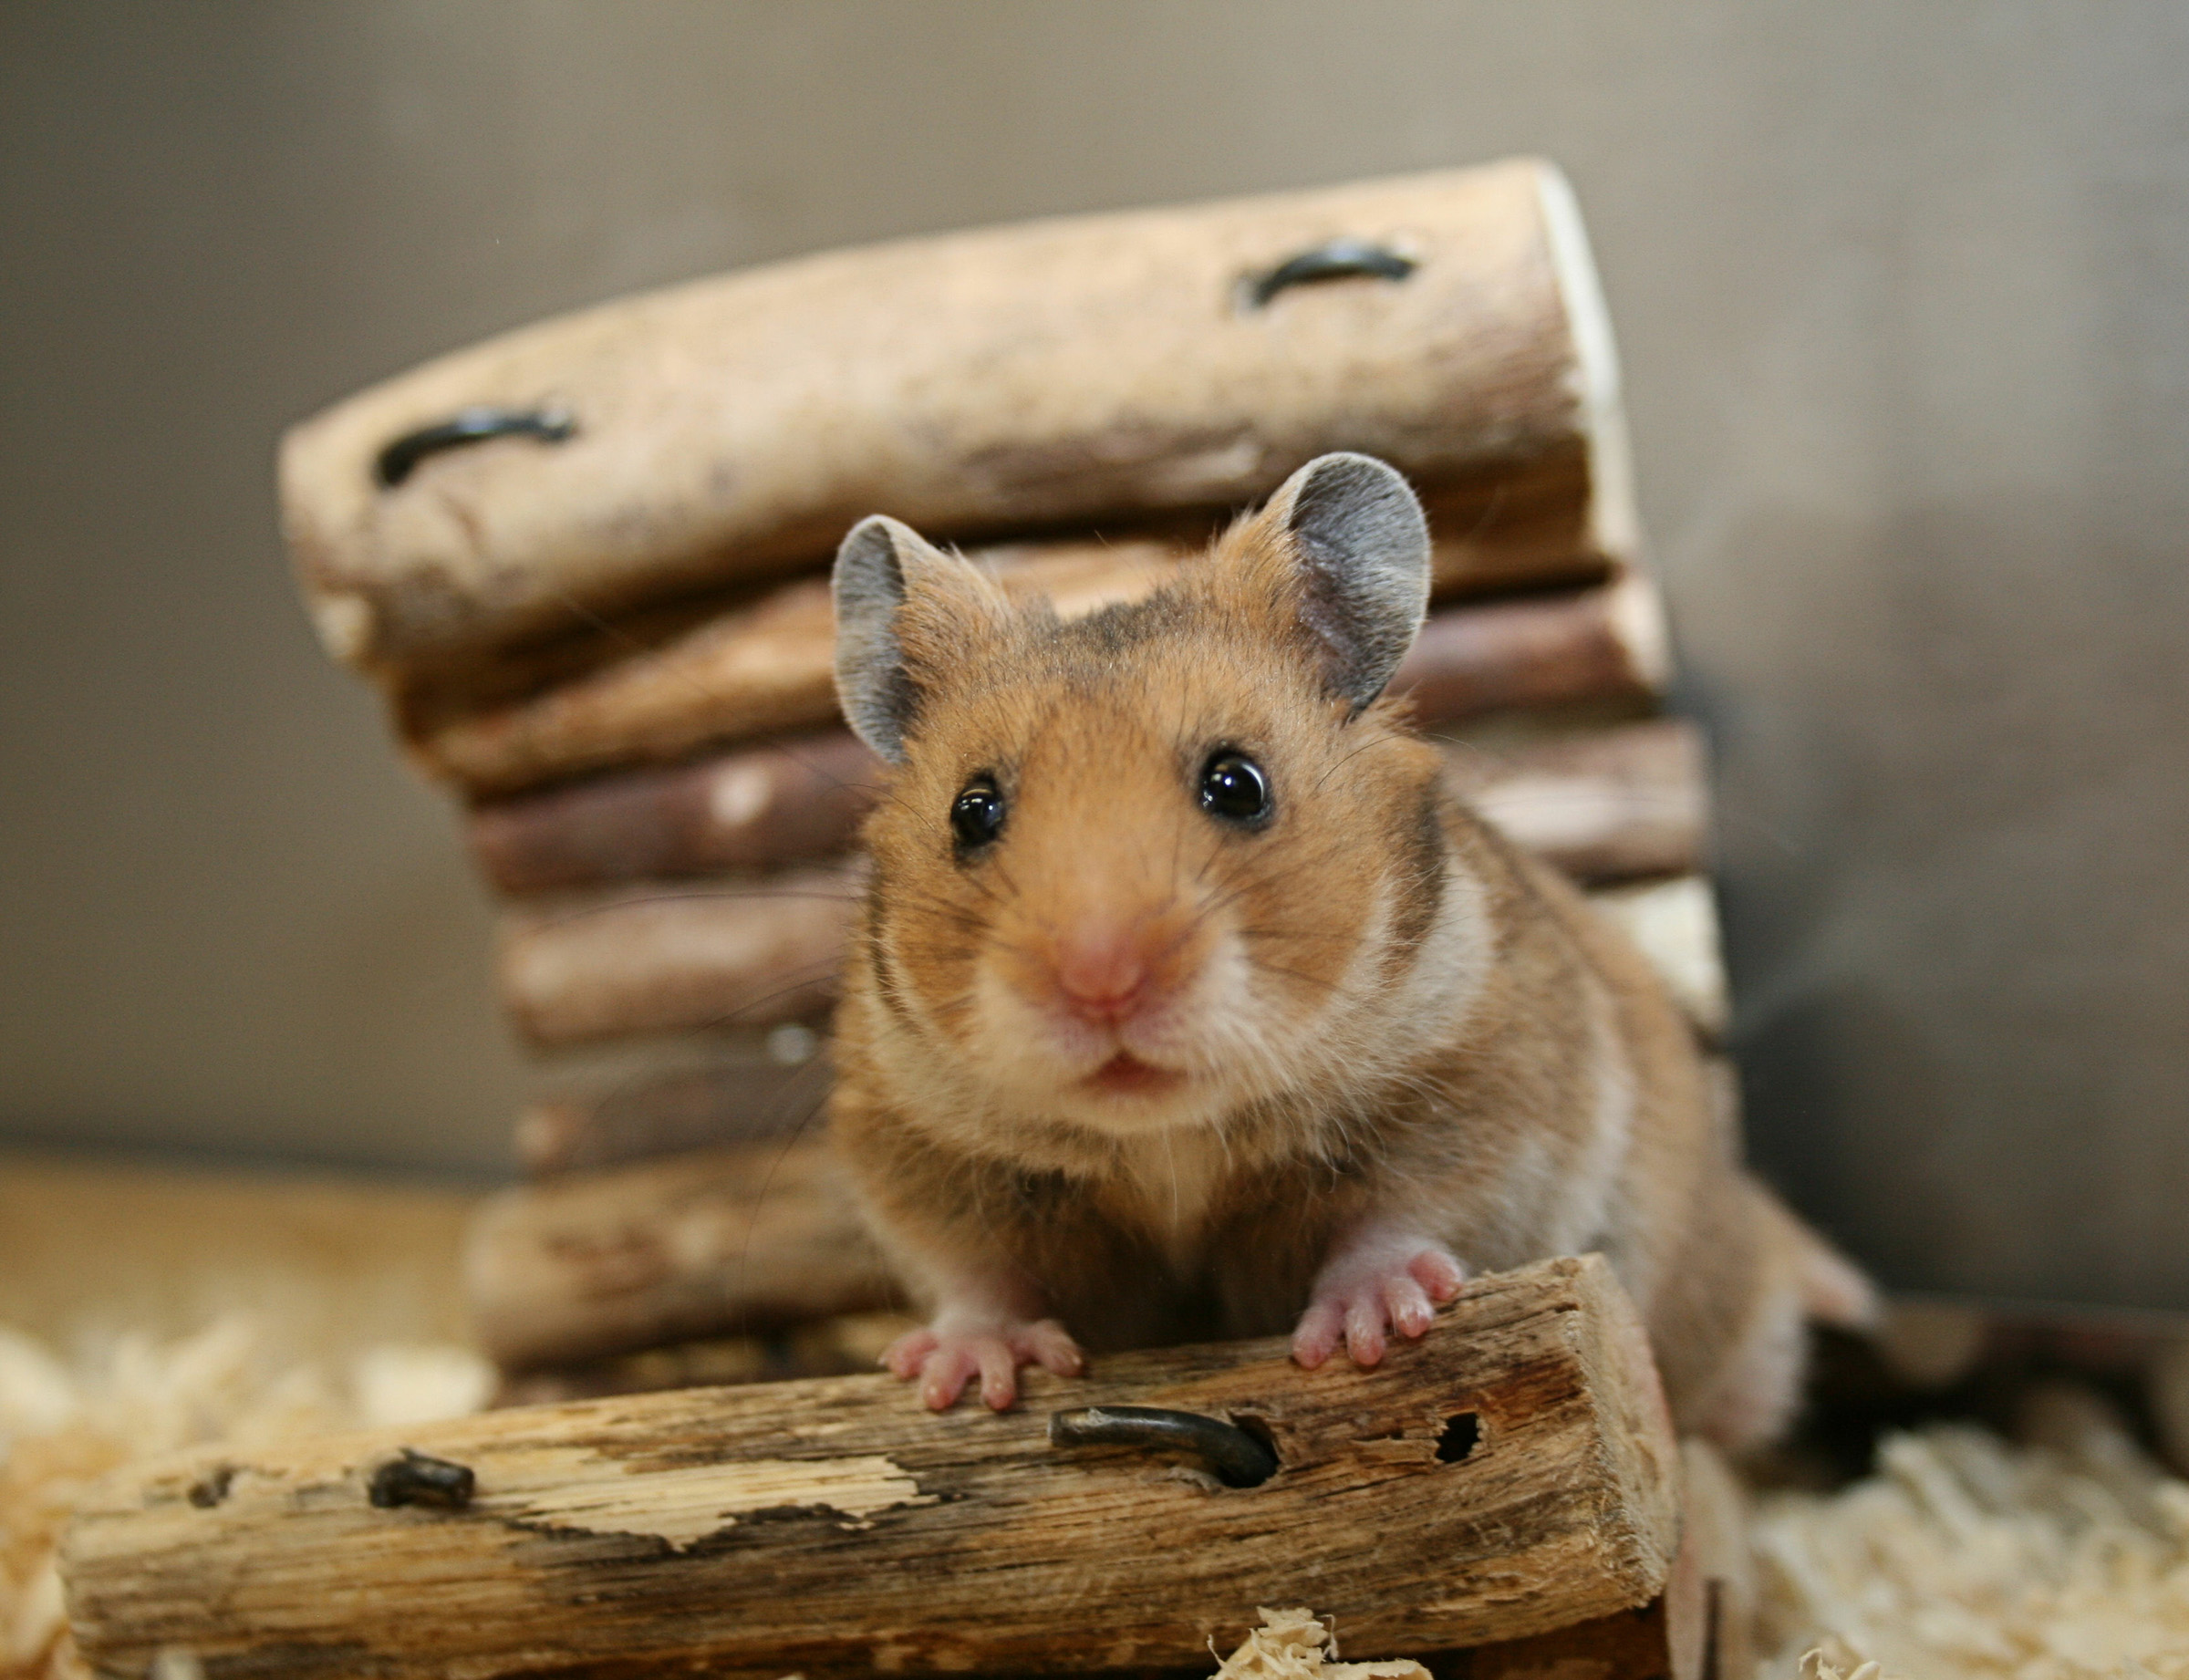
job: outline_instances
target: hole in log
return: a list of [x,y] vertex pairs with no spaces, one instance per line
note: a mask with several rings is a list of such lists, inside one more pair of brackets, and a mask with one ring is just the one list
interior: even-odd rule
[[1469,1457],[1479,1442],[1481,1431],[1478,1415],[1471,1411],[1456,1414],[1447,1418],[1437,1443],[1436,1457],[1441,1463],[1461,1463]]
[[1281,1461],[1273,1433],[1265,1419],[1256,1415],[1227,1413],[1228,1421],[1267,1450],[1271,1463],[1270,1475],[1281,1467]]
[[236,1473],[235,1466],[222,1463],[189,1488],[187,1495],[190,1505],[200,1509],[210,1509],[221,1504],[227,1496]]

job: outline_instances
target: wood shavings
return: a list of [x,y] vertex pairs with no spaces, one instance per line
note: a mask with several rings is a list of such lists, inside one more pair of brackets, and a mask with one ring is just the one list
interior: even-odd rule
[[254,1319],[232,1315],[189,1337],[163,1343],[140,1335],[122,1335],[72,1366],[35,1338],[0,1326],[0,1680],[88,1680],[69,1644],[53,1549],[65,1517],[97,1478],[131,1460],[195,1445],[227,1441],[244,1446],[370,1425],[425,1422],[476,1410],[490,1392],[493,1372],[478,1356],[453,1346],[386,1344],[365,1349],[339,1374],[279,1359]]
[[2163,1474],[2094,1397],[2072,1405],[2056,1396],[2045,1408],[2041,1446],[2017,1447],[1973,1425],[1939,1425],[1882,1443],[1877,1474],[1832,1497],[1778,1495],[1760,1500],[1750,1529],[1761,1578],[1764,1674],[1809,1680],[2189,1680],[2189,1487]]
[[1411,1659],[1350,1663],[1336,1661],[1335,1641],[1327,1626],[1304,1608],[1275,1610],[1257,1608],[1263,1626],[1251,1631],[1230,1656],[1220,1663],[1214,1680],[1429,1680],[1427,1671]]

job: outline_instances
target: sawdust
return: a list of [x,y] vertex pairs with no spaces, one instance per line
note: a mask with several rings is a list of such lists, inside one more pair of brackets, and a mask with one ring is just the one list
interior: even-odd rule
[[1874,1475],[1832,1496],[1771,1496],[1758,1502],[1749,1531],[1758,1567],[1763,1675],[1778,1680],[2189,1680],[2189,1486],[2166,1475],[2099,1405],[2054,1409],[2049,1444],[2016,1446],[1983,1427],[1949,1423],[1884,1439]]
[[1262,1626],[1250,1632],[1233,1654],[1220,1663],[1214,1680],[1428,1680],[1427,1671],[1415,1661],[1400,1660],[1348,1663],[1337,1661],[1336,1644],[1329,1628],[1304,1608],[1276,1610],[1258,1608]]
[[226,1441],[247,1447],[301,1434],[424,1422],[478,1410],[492,1391],[492,1367],[466,1350],[444,1343],[368,1347],[337,1367],[283,1359],[254,1320],[232,1315],[194,1335],[162,1343],[139,1335],[122,1335],[70,1364],[30,1335],[0,1326],[0,1680],[89,1680],[67,1638],[54,1545],[68,1511],[99,1477],[130,1460],[198,1445]]

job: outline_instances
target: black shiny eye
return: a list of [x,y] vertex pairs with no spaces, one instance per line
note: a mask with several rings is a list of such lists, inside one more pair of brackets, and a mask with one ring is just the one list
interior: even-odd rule
[[1248,826],[1260,825],[1271,813],[1271,801],[1267,777],[1252,760],[1232,750],[1219,750],[1205,765],[1200,778],[1199,801],[1203,810],[1224,821]]
[[1005,812],[1003,798],[991,777],[984,775],[974,778],[958,795],[950,809],[950,824],[960,847],[968,850],[986,845],[995,840],[1003,826]]

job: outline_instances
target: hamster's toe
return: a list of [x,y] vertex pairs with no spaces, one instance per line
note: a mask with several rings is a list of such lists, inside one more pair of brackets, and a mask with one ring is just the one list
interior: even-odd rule
[[1438,1304],[1455,1298],[1468,1277],[1466,1267],[1441,1244],[1381,1233],[1350,1244],[1326,1264],[1315,1282],[1309,1303],[1292,1334],[1294,1361],[1310,1369],[1324,1364],[1342,1342],[1355,1366],[1374,1367],[1384,1356],[1391,1333],[1414,1340],[1428,1330]]
[[1084,1354],[1058,1320],[1046,1319],[1033,1322],[1006,1321],[977,1324],[934,1325],[909,1333],[892,1344],[881,1362],[902,1380],[918,1380],[921,1402],[933,1411],[946,1410],[955,1404],[969,1382],[978,1375],[981,1401],[994,1411],[1007,1410],[1017,1400],[1017,1369],[1033,1364],[1062,1375],[1078,1375],[1084,1369]]

